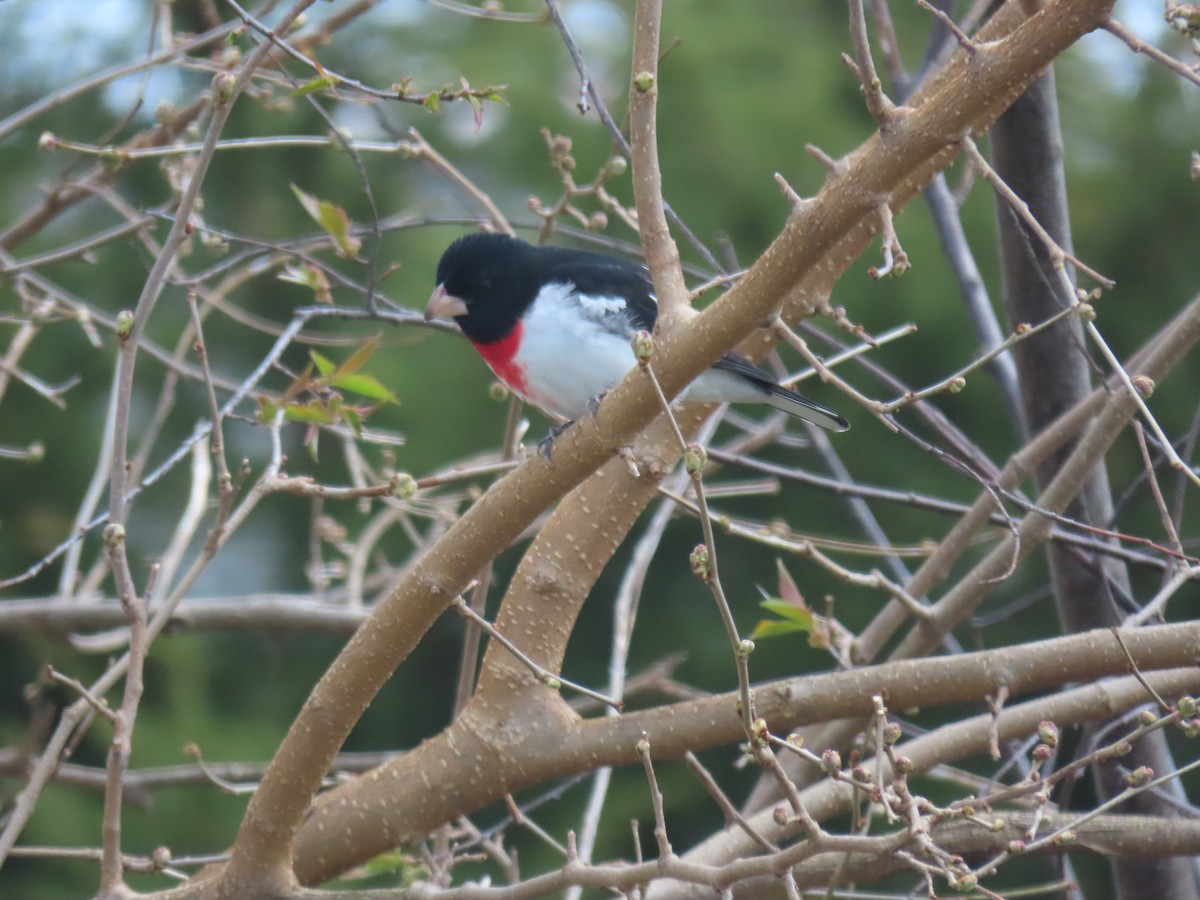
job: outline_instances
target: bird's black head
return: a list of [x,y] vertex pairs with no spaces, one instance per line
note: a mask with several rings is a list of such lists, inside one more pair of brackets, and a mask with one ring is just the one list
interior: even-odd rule
[[472,234],[457,239],[446,249],[437,267],[437,286],[425,311],[426,320],[436,317],[453,317],[467,337],[476,342],[490,343],[506,336],[535,297],[539,286],[533,280],[530,257],[535,248],[518,239],[503,234]]

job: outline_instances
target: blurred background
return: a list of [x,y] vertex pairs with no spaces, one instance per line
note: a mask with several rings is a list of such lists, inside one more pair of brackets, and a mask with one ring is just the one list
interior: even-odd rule
[[[876,129],[839,54],[850,50],[845,9],[841,4],[690,0],[666,4],[659,129],[666,198],[702,243],[731,269],[750,264],[781,228],[789,210],[771,174],[780,172],[803,195],[818,191],[826,172],[803,148],[810,142],[836,158],[864,142]],[[502,102],[484,101],[480,120],[465,101],[443,102],[436,113],[418,105],[319,100],[337,127],[358,141],[395,141],[414,127],[520,226],[538,225],[527,199],[555,202],[561,188],[539,129],[570,137],[581,183],[616,152],[595,112],[579,114],[579,78],[554,26],[469,17],[449,4],[389,0],[344,28],[315,54],[324,67],[382,89],[410,78],[412,92],[503,85]],[[1100,32],[1071,50],[1057,66],[1076,252],[1118,284],[1098,305],[1102,330],[1119,356],[1126,357],[1197,291],[1198,190],[1188,170],[1200,140],[1200,96],[1177,78]],[[266,761],[313,684],[346,639],[345,632],[217,630],[170,633],[153,645],[132,756],[134,769],[188,763],[184,746],[196,743],[208,761]],[[0,446],[46,448],[40,460],[0,460],[0,580],[22,573],[65,539],[96,464],[116,354],[110,332],[95,346],[77,322],[47,327],[21,366],[52,386],[78,377],[60,409],[20,383],[11,384],[0,411]],[[388,450],[395,469],[419,476],[497,448],[509,406],[490,395],[491,375],[461,337],[420,328],[361,322],[321,323],[318,332],[346,343],[321,352],[342,360],[372,334],[382,342],[368,369],[400,400],[373,413],[369,426],[403,439]],[[193,238],[181,266],[200,273],[254,242],[284,242],[315,232],[289,185],[338,205],[358,224],[372,218],[353,159],[334,148],[260,147],[218,152],[203,188],[202,222],[227,238],[221,248]],[[46,111],[0,141],[0,230],[19,222],[61,180],[80,176],[94,160],[67,150],[37,152],[43,132],[81,143],[119,143],[202,94],[213,74],[199,65],[166,65],[131,74]],[[831,298],[871,334],[913,321],[919,331],[872,354],[873,360],[917,388],[946,376],[975,357],[978,348],[924,206],[918,199],[896,221],[913,269],[901,279],[871,281],[877,250],[851,265]],[[144,58],[159,27],[152,5],[129,0],[0,2],[0,117],[109,67]],[[364,152],[363,163],[380,217],[406,215],[412,226],[387,230],[377,250],[381,293],[405,308],[423,309],[443,246],[480,220],[468,197],[428,165],[391,155]],[[674,676],[699,690],[728,691],[736,682],[720,622],[685,562],[700,527],[680,515],[652,565],[629,668],[635,672],[671,653],[687,654]],[[195,586],[197,598],[312,591],[313,501],[280,495],[261,507]],[[357,728],[346,750],[381,751],[408,748],[446,725],[451,712],[463,624],[447,615],[395,676]],[[88,682],[109,662],[42,631],[0,630],[0,747],[27,746],[71,695],[40,676],[46,664]],[[219,853],[232,839],[246,801],[203,783],[130,795],[125,818],[129,852]],[[855,430],[833,440],[854,480],[970,502],[979,488],[815,382],[804,392],[846,414]],[[626,108],[632,2],[569,0],[562,5],[598,88],[619,122]],[[39,270],[107,316],[134,305],[153,259],[132,237]],[[722,500],[720,511],[785,521],[795,532],[860,539],[842,500],[786,483],[777,494]],[[102,796],[98,788],[51,784],[21,843],[96,847]],[[1027,613],[957,635],[969,649],[1058,634],[1040,560],[998,590],[990,609],[1029,599]],[[964,392],[932,401],[992,457],[1001,462],[1020,444],[991,379],[977,373]],[[239,99],[224,134],[227,139],[328,133],[306,98],[265,91]],[[612,600],[629,548],[618,552],[586,607],[564,675],[593,685],[604,681]],[[13,859],[0,872],[1,896],[67,898],[95,892],[95,863]],[[748,632],[759,616],[760,591],[778,594],[774,552],[727,538],[721,565],[740,626]],[[141,579],[179,514],[188,479],[183,466],[138,499],[128,544]],[[239,380],[274,338],[228,316],[213,315],[204,330],[214,372]],[[721,816],[680,765],[660,770],[677,847],[709,832]],[[95,199],[76,206],[9,251],[27,259],[115,225],[110,204]],[[784,562],[811,603],[835,595],[837,616],[852,629],[867,622],[882,600],[849,588],[803,559]],[[273,277],[257,277],[230,291],[230,300],[255,317],[283,323],[313,292]],[[992,196],[980,180],[963,199],[964,222],[989,290],[999,295]],[[751,670],[757,680],[829,668],[829,658],[799,638],[762,641]],[[124,169],[114,188],[133,208],[154,211],[171,201],[171,167],[146,159]],[[1169,435],[1187,431],[1200,371],[1195,356],[1155,396],[1154,407]],[[879,505],[875,513],[897,545],[940,538],[951,519],[909,507]],[[303,425],[285,430],[290,471],[344,484],[345,462],[332,440],[315,460],[305,450]],[[200,386],[188,383],[151,459],[162,460],[207,412]],[[182,285],[163,295],[148,334],[170,348],[188,317]],[[893,8],[905,63],[918,66],[930,20],[913,6]],[[268,449],[260,427],[244,420],[228,426],[230,456],[262,469]],[[560,837],[577,818],[586,789],[574,786],[540,810],[542,825]],[[619,785],[606,816],[650,819],[640,774]],[[60,570],[54,565],[0,593],[0,601],[56,596]],[[1120,3],[1116,14],[1144,39],[1169,41],[1149,4]],[[1142,489],[1122,496],[1123,528],[1151,531],[1158,515]],[[135,422],[147,422],[164,369],[142,355]],[[1131,436],[1109,457],[1118,491],[1135,481],[1142,464]],[[102,724],[85,734],[71,761],[102,767],[110,729]],[[808,447],[768,449],[763,458],[824,474],[827,465]],[[0,347],[6,345],[22,300],[8,278],[0,281]],[[170,3],[175,32],[206,30],[206,3]],[[366,516],[346,504],[326,509],[352,541]],[[490,613],[523,549],[519,545],[498,559]],[[735,747],[703,755],[734,786],[752,775],[729,771]],[[637,237],[612,216],[603,239],[637,254]],[[693,248],[679,241],[695,285],[713,274]],[[252,36],[240,33],[216,52],[249,52]],[[334,285],[335,304],[360,306],[363,295]],[[845,375],[875,397],[891,398],[850,367]],[[628,173],[605,186],[632,205]],[[629,853],[624,838],[598,848],[597,859]],[[294,372],[304,367],[307,351],[296,345],[283,358]],[[0,780],[0,809],[9,805],[21,781]],[[399,538],[381,551],[399,562],[412,547]],[[308,21],[337,14],[344,4],[317,4]],[[540,437],[548,423],[529,409],[530,436]],[[505,10],[541,14],[545,8],[528,0]],[[171,882],[149,876],[133,883],[144,890]],[[89,535],[83,559],[95,557],[100,536]],[[478,817],[484,827],[505,814],[491,809]],[[555,241],[585,240],[563,228]],[[361,265],[336,263],[361,280]]]

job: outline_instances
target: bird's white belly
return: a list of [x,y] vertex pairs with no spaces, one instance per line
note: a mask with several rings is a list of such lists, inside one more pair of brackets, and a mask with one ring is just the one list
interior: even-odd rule
[[[517,359],[524,373],[524,398],[551,415],[573,421],[589,409],[589,402],[610,390],[635,366],[636,360],[629,343],[615,335],[588,338],[577,335],[570,345],[570,352],[563,352],[562,338],[539,340],[535,329],[527,329]],[[720,370],[709,370],[688,386],[677,399],[702,402],[762,402],[765,392],[745,379]]]
[[630,344],[617,335],[609,333],[588,333],[583,329],[570,329],[576,333],[548,335],[533,322],[527,322],[517,361],[524,373],[526,399],[550,414],[570,421],[584,414],[590,401],[614,387],[636,363]]

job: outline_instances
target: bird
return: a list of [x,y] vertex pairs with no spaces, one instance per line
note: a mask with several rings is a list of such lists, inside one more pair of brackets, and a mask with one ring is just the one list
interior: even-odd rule
[[[599,399],[634,367],[637,361],[631,342],[637,331],[653,332],[658,307],[646,267],[608,254],[553,245],[535,245],[501,233],[473,233],[454,240],[443,253],[436,269],[436,285],[425,309],[424,319],[452,318],[502,384],[561,424],[539,446],[547,459],[552,439],[574,420],[595,409]],[[680,401],[762,403],[831,431],[846,431],[850,425],[842,416],[777,383],[772,376],[742,356],[731,351],[682,391]]]

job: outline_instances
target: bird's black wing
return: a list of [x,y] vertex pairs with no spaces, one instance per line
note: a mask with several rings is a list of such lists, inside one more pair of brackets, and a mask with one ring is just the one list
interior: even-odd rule
[[544,247],[546,266],[543,274],[546,281],[559,281],[573,284],[577,294],[597,298],[610,298],[624,301],[625,306],[618,318],[632,326],[632,330],[653,330],[657,317],[657,306],[652,293],[652,285],[643,266],[622,259],[588,251],[557,247]]
[[[645,267],[622,259],[588,251],[549,246],[538,248],[541,282],[573,283],[584,314],[613,333],[628,337],[635,330],[653,330],[657,317],[657,305]],[[781,410],[834,431],[844,431],[850,426],[840,415],[778,384],[771,375],[739,354],[730,352],[718,360],[713,367],[743,379],[762,391],[764,401]]]

